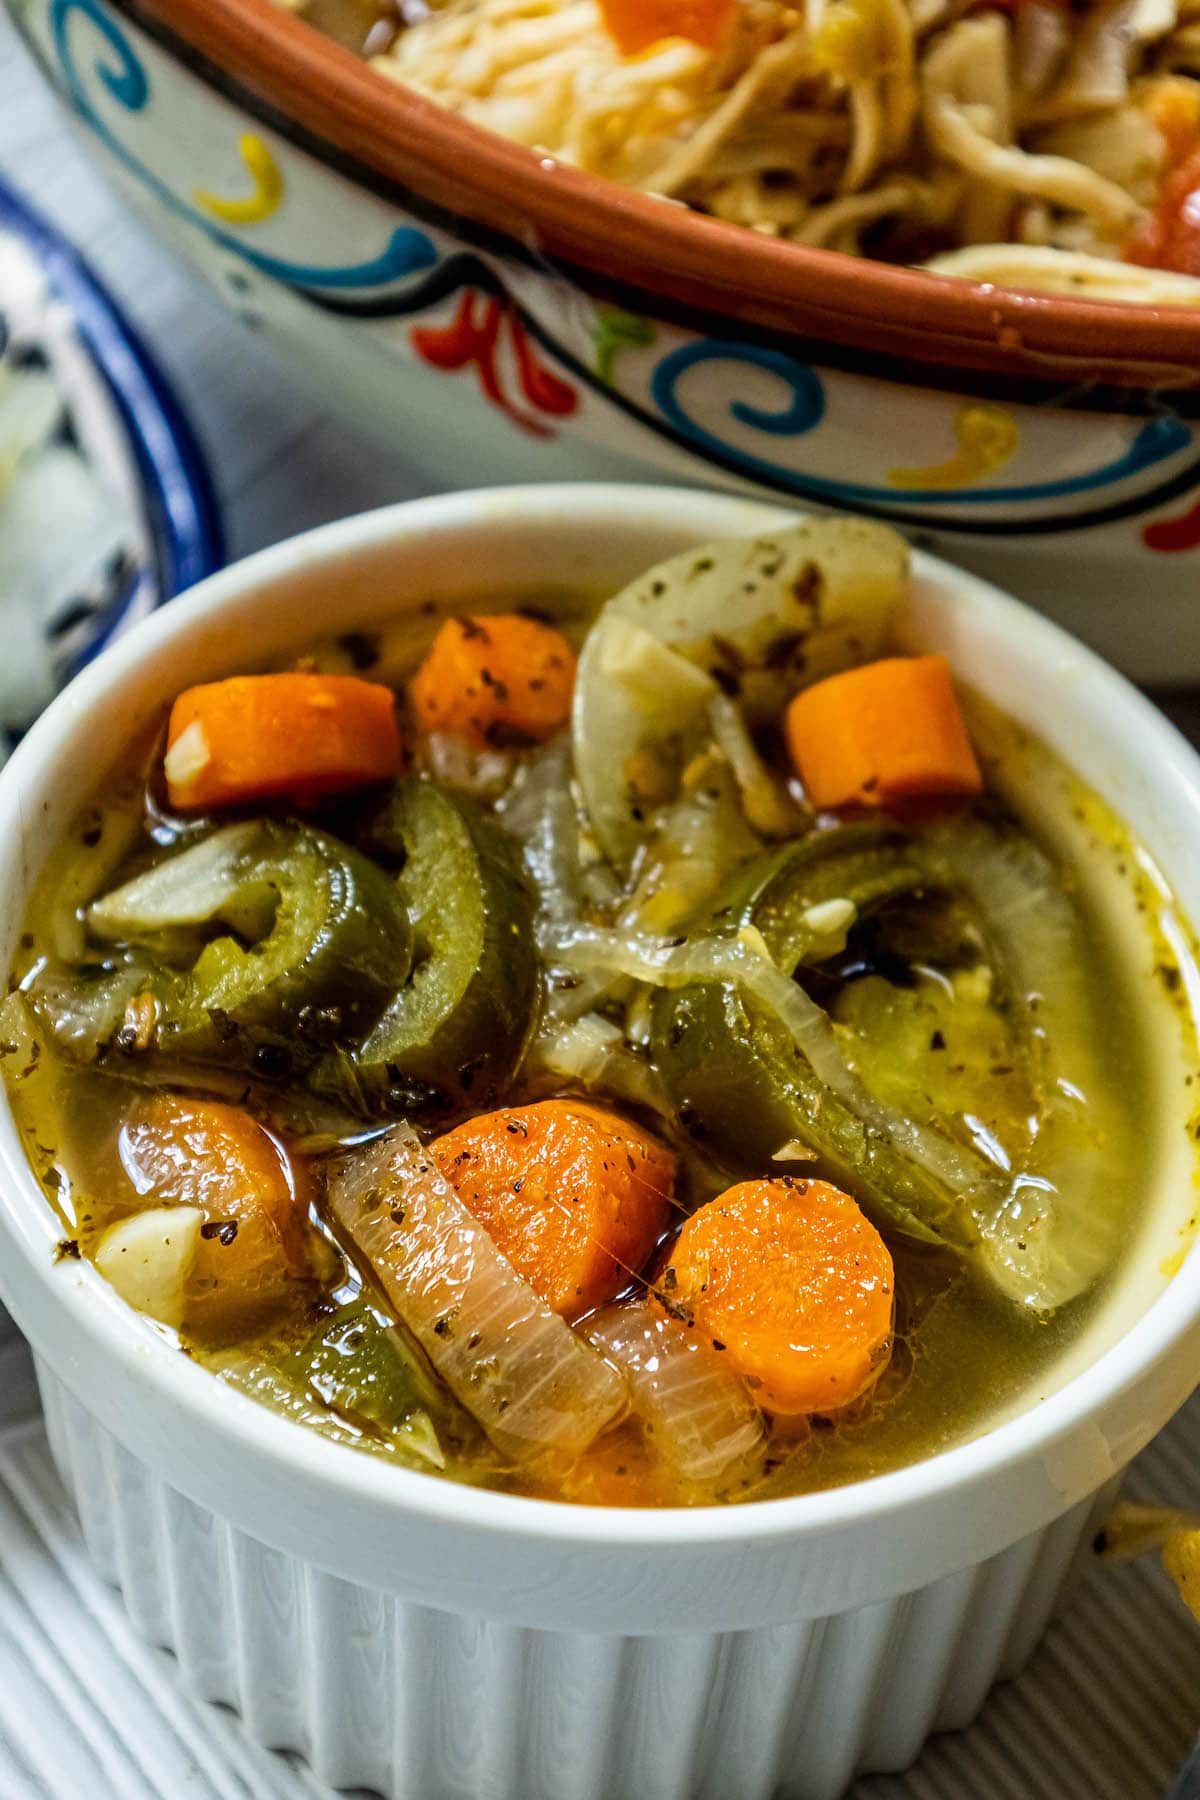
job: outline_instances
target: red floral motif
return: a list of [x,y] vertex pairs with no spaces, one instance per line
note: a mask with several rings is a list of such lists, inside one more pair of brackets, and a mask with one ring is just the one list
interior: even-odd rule
[[1161,519],[1146,525],[1141,533],[1147,548],[1162,552],[1182,552],[1200,547],[1200,500],[1185,512],[1172,518]]
[[[428,364],[446,371],[457,371],[474,364],[482,393],[515,423],[534,436],[553,436],[551,428],[513,402],[506,391],[499,362],[505,326],[522,397],[540,413],[559,418],[573,415],[579,402],[576,390],[539,362],[522,322],[511,304],[497,297],[486,297],[473,288],[463,293],[453,320],[445,327],[413,327],[410,336],[415,350]],[[476,318],[476,300],[483,300],[482,315]]]

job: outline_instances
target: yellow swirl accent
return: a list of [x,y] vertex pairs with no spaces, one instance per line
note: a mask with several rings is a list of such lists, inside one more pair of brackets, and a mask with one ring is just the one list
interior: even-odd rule
[[890,470],[888,480],[893,487],[906,490],[933,489],[949,490],[972,485],[1008,462],[1019,445],[1019,429],[1015,420],[1002,408],[984,404],[964,406],[957,414],[954,425],[957,448],[947,459],[935,465]]
[[268,146],[256,134],[244,134],[239,141],[239,150],[244,164],[253,182],[253,193],[244,199],[226,199],[205,189],[196,190],[193,196],[194,202],[215,217],[230,224],[243,225],[257,223],[271,216],[281,204],[284,192],[283,176]]

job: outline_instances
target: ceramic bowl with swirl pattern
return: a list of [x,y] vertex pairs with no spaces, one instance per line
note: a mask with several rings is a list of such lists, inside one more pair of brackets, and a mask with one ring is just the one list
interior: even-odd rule
[[422,450],[447,433],[457,481],[620,468],[880,516],[1039,604],[1144,680],[1200,678],[1200,609],[1193,603],[1200,543],[1200,312],[1025,295],[775,241],[597,179],[483,132],[394,84],[269,0],[7,0],[38,61],[141,210],[209,273],[231,302],[288,348],[356,414],[385,422]]

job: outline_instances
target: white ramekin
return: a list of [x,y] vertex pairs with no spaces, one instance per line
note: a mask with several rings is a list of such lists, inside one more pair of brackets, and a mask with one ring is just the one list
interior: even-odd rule
[[[980,1439],[911,1468],[839,1491],[752,1506],[692,1511],[594,1511],[475,1491],[384,1465],[308,1434],[219,1385],[123,1305],[87,1264],[52,1256],[63,1229],[29,1173],[7,1106],[0,1102],[0,1292],[35,1347],[54,1456],[77,1502],[91,1550],[148,1636],[173,1648],[198,1691],[236,1706],[266,1743],[302,1749],[325,1781],[380,1790],[392,1800],[764,1800],[832,1800],[858,1771],[903,1768],[931,1729],[966,1724],[995,1679],[1020,1667],[1058,1601],[1119,1473],[1192,1390],[1200,1366],[1200,1284],[1193,1252],[1172,1280],[1162,1270],[1193,1202],[1186,1171],[1158,1164],[1147,1215],[1111,1297],[1047,1396]],[[409,504],[327,527],[226,570],[139,628],[79,677],[28,735],[0,779],[0,951],[10,958],[31,878],[129,735],[179,687],[431,598],[455,603],[487,590],[610,589],[658,557],[706,538],[778,527],[788,515],[742,500],[658,488],[569,486],[460,495]],[[961,676],[1046,737],[1131,822],[1190,917],[1200,919],[1200,761],[1130,685],[1052,625],[979,581],[919,555],[904,630],[910,645],[944,647]]]

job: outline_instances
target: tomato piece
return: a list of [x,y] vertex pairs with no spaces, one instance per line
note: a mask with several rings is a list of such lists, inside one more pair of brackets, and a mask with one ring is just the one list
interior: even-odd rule
[[1161,188],[1155,211],[1147,225],[1132,238],[1123,251],[1124,260],[1143,266],[1161,268],[1200,278],[1200,149],[1196,149],[1166,177]]
[[720,40],[732,13],[732,0],[601,0],[601,11],[605,28],[623,56],[637,55],[663,39],[682,37],[704,48],[713,48]]

